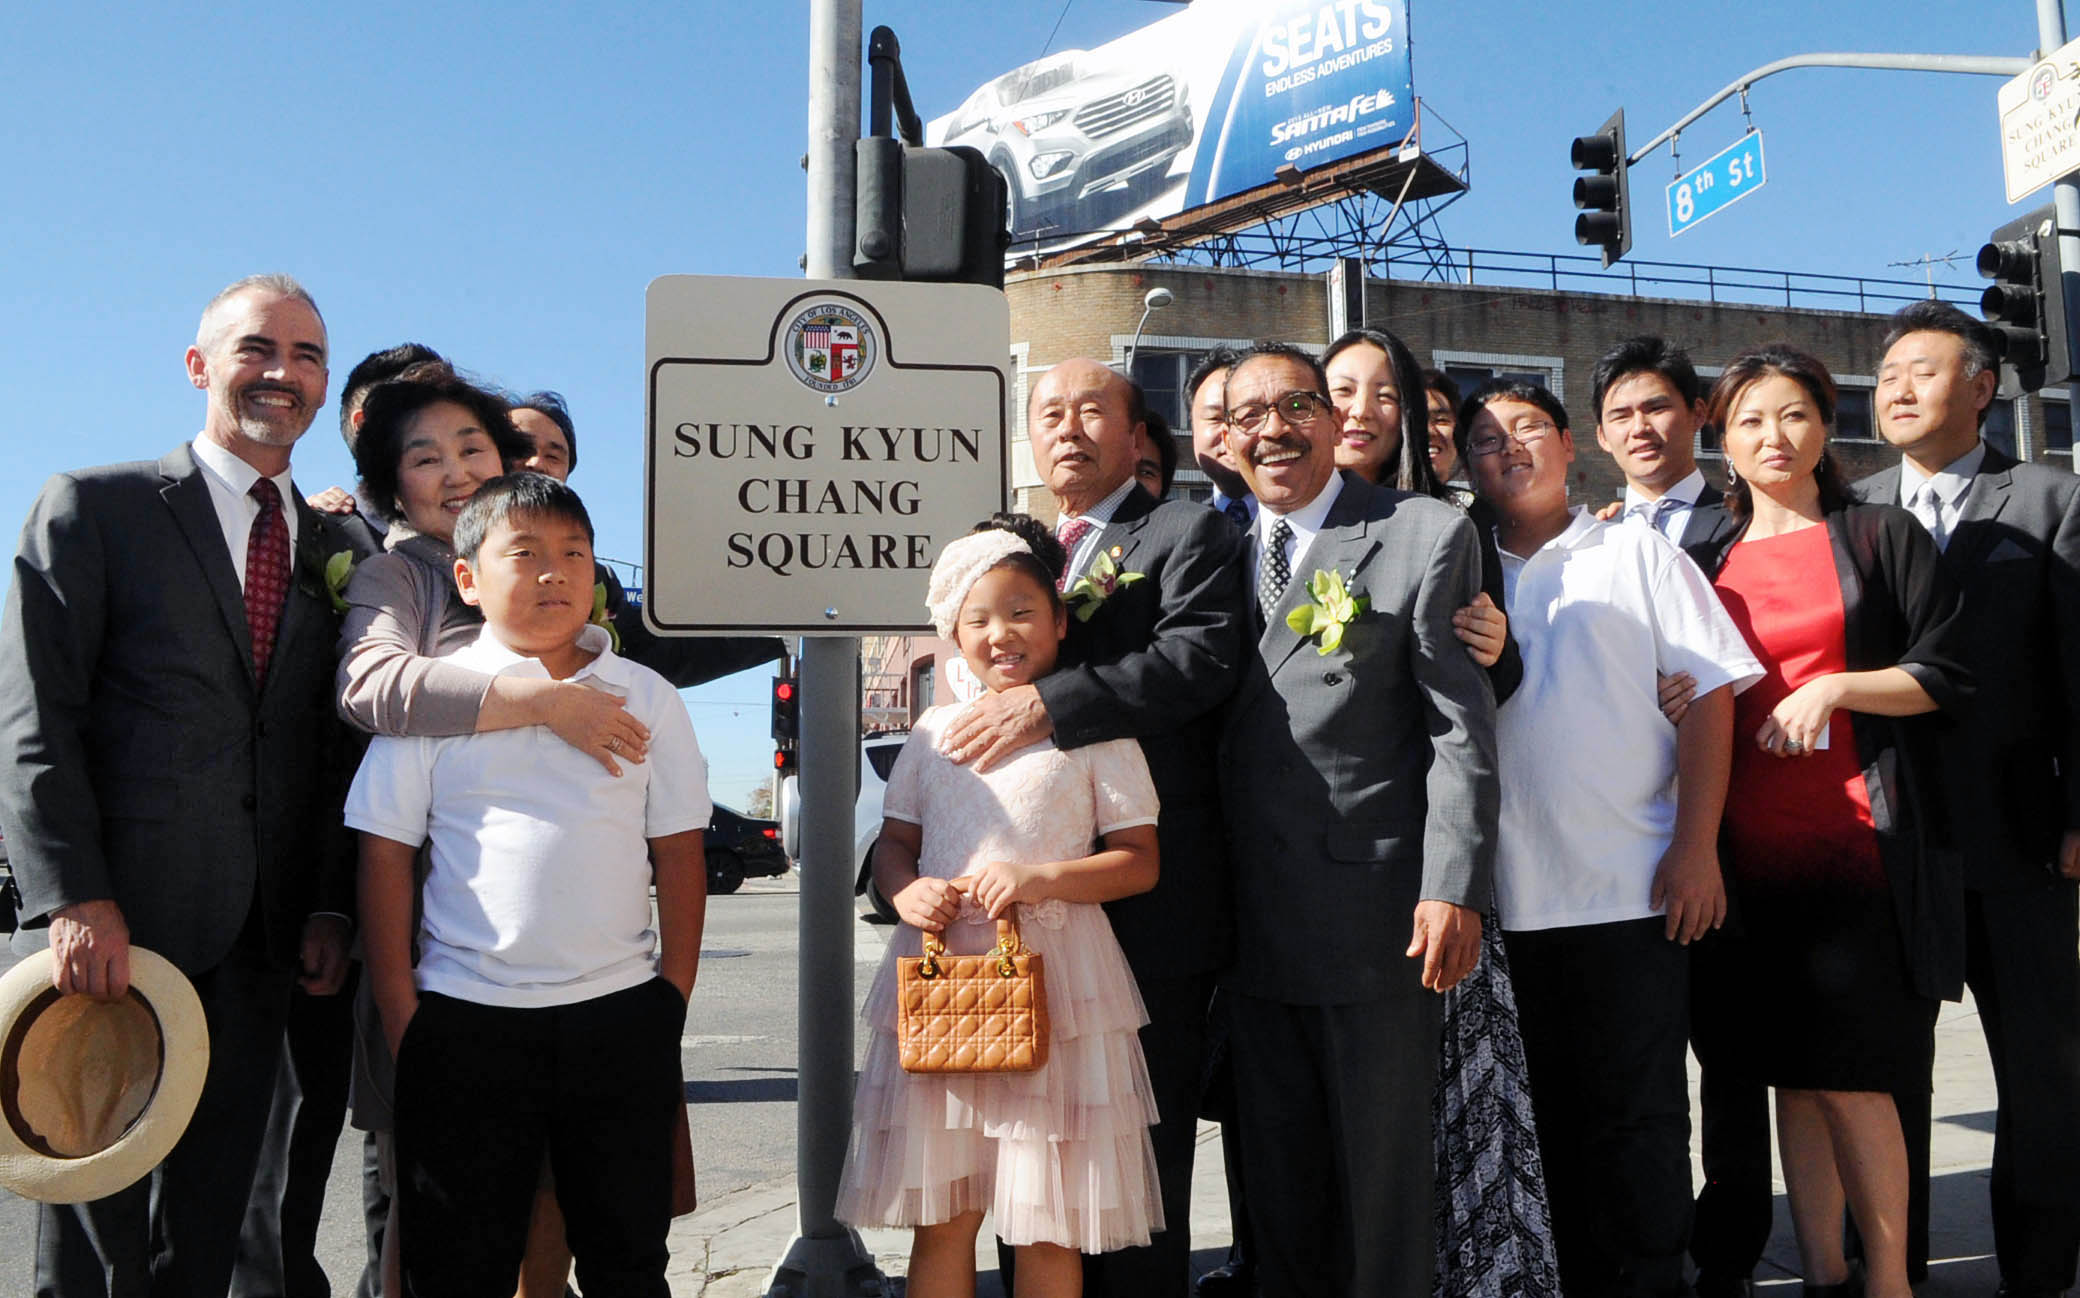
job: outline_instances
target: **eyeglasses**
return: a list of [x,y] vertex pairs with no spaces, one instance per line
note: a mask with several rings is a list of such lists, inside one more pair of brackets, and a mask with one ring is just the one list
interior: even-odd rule
[[1332,407],[1329,399],[1318,392],[1296,390],[1281,395],[1269,404],[1254,403],[1232,408],[1227,413],[1227,426],[1245,434],[1254,435],[1261,431],[1274,410],[1289,427],[1300,428],[1310,424]]
[[1527,448],[1557,432],[1557,426],[1548,421],[1524,421],[1498,435],[1490,433],[1469,438],[1468,449],[1471,455],[1485,457],[1501,453],[1509,440]]

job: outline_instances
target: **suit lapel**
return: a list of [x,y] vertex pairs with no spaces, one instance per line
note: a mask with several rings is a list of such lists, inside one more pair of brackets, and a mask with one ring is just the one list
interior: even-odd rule
[[1953,575],[1965,573],[1977,565],[2000,534],[1995,522],[2009,501],[2013,464],[1990,447],[1962,502],[1958,525],[1942,557]]
[[1286,616],[1312,599],[1309,582],[1314,571],[1340,571],[1350,585],[1355,587],[1362,570],[1379,544],[1368,536],[1364,496],[1372,489],[1346,474],[1342,490],[1326,516],[1323,527],[1300,558],[1275,609],[1267,612],[1258,650],[1272,676],[1306,641],[1289,626]]
[[236,572],[205,478],[187,446],[183,445],[162,458],[159,466],[162,477],[160,492],[189,545],[251,678],[254,669],[251,636]]
[[[329,609],[329,597],[321,591],[315,597],[306,591],[311,565],[304,556],[314,556],[316,566],[321,572],[331,538],[318,513],[309,507],[292,483],[290,494],[294,499],[298,539],[291,554],[291,580],[276,637],[275,661],[281,659],[283,648],[314,626],[330,632],[324,615]],[[273,679],[278,674],[270,669],[269,678]]]
[[1121,570],[1129,570],[1128,560],[1142,539],[1140,535],[1156,503],[1143,492],[1130,492],[1115,511],[1113,519],[1101,529],[1093,563],[1098,555],[1110,556]]

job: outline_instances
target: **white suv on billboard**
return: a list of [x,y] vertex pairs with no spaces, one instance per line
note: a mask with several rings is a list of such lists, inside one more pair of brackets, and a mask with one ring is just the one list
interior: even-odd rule
[[1167,174],[1174,158],[1191,144],[1195,133],[1185,80],[1167,71],[1105,66],[1084,51],[1065,51],[1025,66],[983,85],[951,116],[943,143],[976,147],[1007,177],[1014,238],[1050,228],[1071,232],[1102,227],[1117,212],[1077,210],[1100,191],[1122,189],[1129,198],[1151,194]]

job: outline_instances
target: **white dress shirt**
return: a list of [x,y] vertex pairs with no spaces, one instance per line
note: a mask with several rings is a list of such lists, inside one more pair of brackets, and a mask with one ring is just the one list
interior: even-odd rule
[[[190,447],[209,487],[212,503],[233,564],[240,588],[244,588],[251,526],[258,516],[260,505],[248,494],[261,475],[258,470],[206,436],[199,434]],[[281,501],[288,532],[292,574],[299,522],[289,469],[272,478],[281,494]]]
[[[1625,493],[1622,520],[1628,523],[1636,522],[1653,526],[1664,537],[1679,546],[1688,523],[1706,484],[1702,471],[1694,468],[1687,476],[1671,486],[1658,500],[1648,498],[1628,483]],[[1661,508],[1662,502],[1670,502],[1665,509]]]
[[1567,528],[1528,557],[1502,551],[1509,619],[1523,658],[1523,682],[1497,713],[1496,742],[1501,790],[1494,886],[1503,929],[1517,931],[1619,922],[1662,913],[1652,900],[1653,877],[1676,826],[1676,730],[1658,709],[1657,674],[1691,673],[1700,696],[1725,686],[1737,694],[1762,676],[1762,669],[1704,574],[1680,549],[1647,528],[1600,523],[1578,508]]
[[[1983,440],[1975,443],[1972,449],[1933,474],[1924,473],[1911,459],[1903,457],[1900,466],[1899,503],[1916,515],[1931,532],[1940,548],[1945,547],[1960,521],[1963,502],[1984,461],[1986,446]],[[1916,502],[1925,483],[1934,488],[1935,517],[1930,519]]]

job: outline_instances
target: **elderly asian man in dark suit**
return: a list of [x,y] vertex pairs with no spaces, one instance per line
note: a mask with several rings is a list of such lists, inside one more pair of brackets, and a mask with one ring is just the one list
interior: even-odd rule
[[1243,557],[1261,629],[1228,712],[1221,744],[1221,790],[1236,885],[1237,961],[1228,982],[1237,1105],[1259,1254],[1257,1276],[1265,1298],[1429,1298],[1435,1266],[1432,1101],[1441,1036],[1442,997],[1479,959],[1481,914],[1488,901],[1498,812],[1494,700],[1487,677],[1454,634],[1452,616],[1480,591],[1479,542],[1464,513],[1430,498],[1376,487],[1334,468],[1335,419],[1318,364],[1293,348],[1262,343],[1233,367],[1226,382],[1229,446],[1260,509]]
[[[1155,890],[1105,907],[1150,1014],[1141,1039],[1161,1118],[1153,1134],[1166,1225],[1149,1246],[1086,1259],[1085,1293],[1113,1298],[1184,1298],[1189,1285],[1189,1190],[1206,1052],[1207,1013],[1216,975],[1230,957],[1232,926],[1213,759],[1218,729],[1217,708],[1233,690],[1244,645],[1236,530],[1220,516],[1190,501],[1155,501],[1135,483],[1136,444],[1147,424],[1141,389],[1097,361],[1078,358],[1055,365],[1034,388],[1027,416],[1035,464],[1062,513],[1056,529],[1070,557],[1063,583],[1073,610],[1059,670],[1033,685],[986,696],[949,729],[946,740],[956,760],[987,763],[1049,735],[1065,749],[1128,736],[1140,742],[1161,802],[1157,827],[1162,871]],[[1143,579],[1107,585],[1106,569]]]
[[[1966,978],[1978,1009],[1999,1093],[1991,1187],[1992,1222],[2003,1296],[2033,1298],[2062,1293],[2073,1285],[2080,1252],[2080,913],[2075,891],[2080,875],[2080,477],[2016,460],[1982,440],[1980,429],[1997,387],[1995,344],[1986,326],[1945,303],[1928,300],[1894,315],[1874,395],[1880,430],[1903,461],[1857,485],[1864,499],[1903,506],[1920,518],[1942,551],[1942,565],[1963,593],[1966,657],[1979,682],[1977,697],[1939,747],[1945,817],[1965,862]],[[1899,1100],[1916,1178],[1918,1245],[1926,1253],[1929,1105],[1926,1090]]]
[[207,402],[202,434],[158,459],[58,474],[45,486],[24,527],[0,624],[0,729],[11,760],[0,769],[0,815],[22,897],[17,950],[48,939],[59,993],[116,997],[127,989],[131,942],[164,954],[192,980],[204,1006],[212,1053],[201,1101],[180,1143],[150,1178],[101,1201],[39,1211],[36,1293],[222,1297],[228,1286],[269,1104],[292,986],[335,992],[345,967],[352,854],[339,817],[346,771],[331,699],[336,625],[321,578],[324,555],[347,548],[289,481],[290,452],[326,396],[326,329],[307,292],[284,275],[235,282],[207,306],[185,365]]

